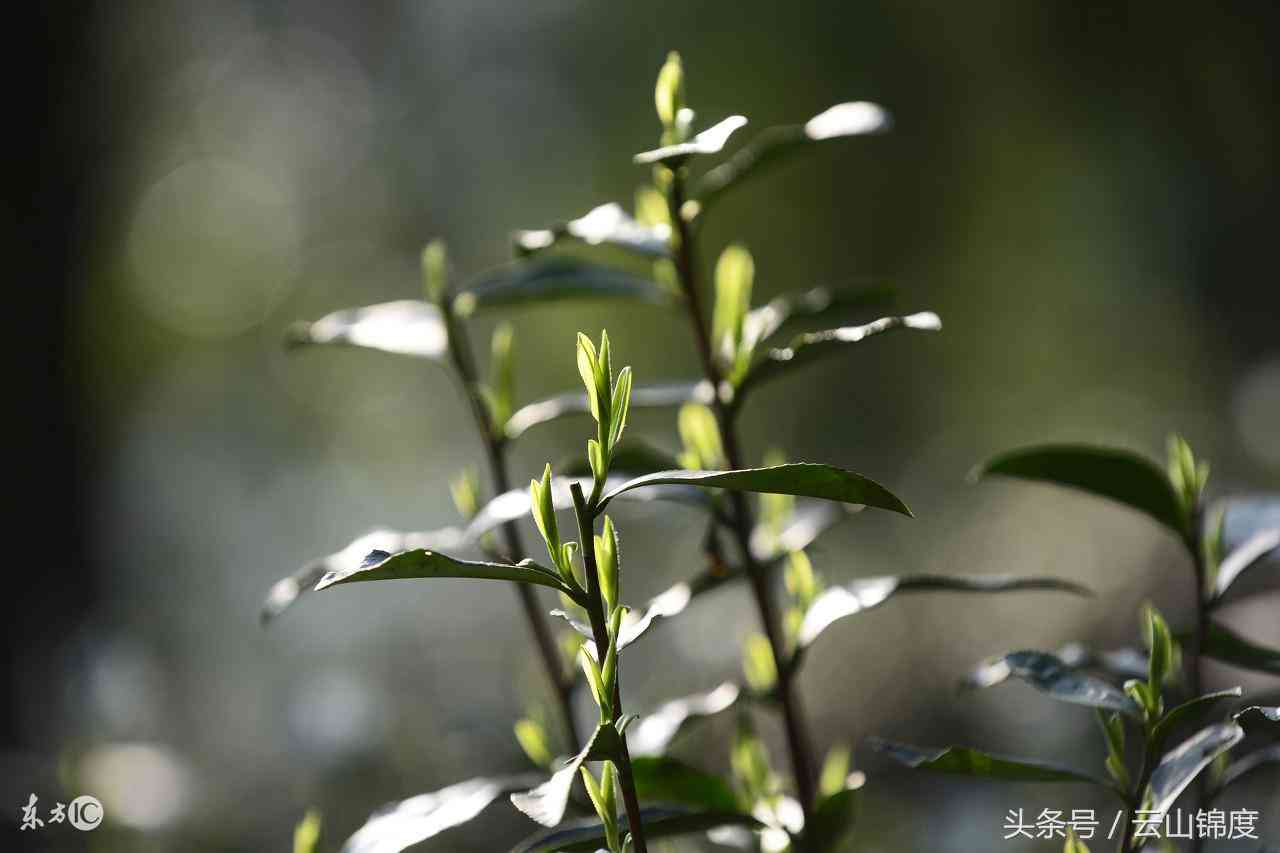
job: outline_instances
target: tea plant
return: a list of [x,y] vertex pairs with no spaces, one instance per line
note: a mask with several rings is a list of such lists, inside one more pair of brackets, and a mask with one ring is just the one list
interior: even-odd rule
[[[1280,651],[1263,647],[1231,631],[1215,615],[1236,579],[1280,544],[1280,527],[1257,531],[1227,555],[1224,551],[1225,506],[1207,514],[1205,491],[1209,467],[1196,459],[1184,439],[1174,436],[1170,439],[1167,469],[1125,450],[1079,446],[1044,446],[1015,451],[995,458],[980,469],[982,475],[1001,475],[1067,486],[1106,497],[1151,516],[1176,535],[1186,551],[1196,615],[1192,627],[1175,636],[1157,610],[1147,605],[1142,616],[1146,651],[1126,649],[1096,654],[1074,645],[1057,654],[1017,650],[985,662],[964,681],[969,688],[988,688],[1011,678],[1023,680],[1056,700],[1095,708],[1103,735],[1106,777],[1035,761],[997,757],[964,747],[928,750],[876,739],[872,744],[893,758],[914,768],[1016,781],[1079,782],[1098,785],[1114,794],[1127,811],[1117,851],[1136,850],[1159,829],[1179,795],[1196,781],[1198,809],[1205,810],[1235,781],[1265,764],[1280,762],[1280,748],[1274,742],[1228,763],[1227,752],[1245,741],[1245,721],[1280,722],[1280,707],[1247,706],[1214,723],[1193,729],[1216,704],[1243,696],[1242,687],[1204,692],[1201,657],[1210,657],[1235,667],[1280,675]],[[1136,766],[1126,748],[1126,732],[1135,732],[1138,746]],[[1083,841],[1071,839],[1066,850],[1088,851]],[[1199,850],[1202,834],[1192,829],[1192,846]]]
[[[907,592],[1088,592],[1076,584],[1056,578],[903,574],[828,585],[812,565],[806,549],[824,532],[865,506],[910,516],[902,500],[868,477],[830,465],[784,462],[773,452],[762,467],[749,467],[737,428],[752,391],[890,330],[937,331],[939,317],[926,311],[799,334],[776,346],[783,330],[880,308],[892,295],[884,288],[809,290],[752,308],[755,258],[738,243],[718,252],[710,288],[701,281],[700,231],[717,204],[768,166],[821,141],[881,132],[889,125],[884,109],[866,102],[839,104],[802,124],[770,128],[717,164],[701,169],[747,121],[735,115],[695,134],[679,57],[672,53],[659,75],[654,97],[661,126],[660,147],[633,158],[650,169],[651,181],[637,192],[634,216],[613,203],[547,229],[518,232],[515,261],[456,287],[448,281],[443,246],[434,242],[423,255],[427,300],[406,300],[339,312],[295,328],[290,337],[297,344],[343,344],[421,358],[447,366],[467,399],[489,466],[493,495],[484,503],[475,475],[457,478],[451,488],[466,525],[427,532],[374,531],[275,585],[263,612],[270,619],[307,592],[371,580],[464,578],[514,582],[556,698],[564,734],[558,747],[537,712],[516,723],[516,737],[533,763],[552,775],[480,777],[402,801],[374,815],[343,847],[346,851],[399,850],[471,819],[506,793],[523,813],[552,828],[526,841],[517,850],[645,850],[647,838],[706,832],[770,850],[827,851],[841,845],[853,827],[863,774],[850,770],[848,748],[833,746],[818,772],[796,683],[807,651],[832,624]],[[703,373],[699,379],[633,387],[630,370],[613,373],[607,334],[597,347],[580,335],[576,359],[586,392],[569,392],[516,408],[512,332],[500,325],[492,341],[489,379],[481,380],[466,336],[469,318],[497,308],[583,298],[641,301],[686,314]],[[704,693],[672,700],[638,718],[624,714],[620,678],[622,653],[648,632],[714,590],[741,580],[751,591],[761,630],[744,645],[744,685],[728,681]],[[678,501],[706,513],[703,569],[632,611],[620,603],[621,536],[606,506],[623,499]],[[597,423],[583,464],[571,465],[557,478],[547,466],[528,491],[511,490],[506,449],[530,428],[585,412]],[[728,781],[666,755],[668,747],[691,723],[732,709],[738,714]],[[633,439],[622,440],[629,407],[678,407],[679,459]],[[777,712],[782,717],[790,774],[779,774],[754,727],[753,714]],[[515,522],[530,513],[546,546],[549,568],[529,560]],[[600,713],[590,736],[579,736],[572,699],[584,682]],[[556,590],[567,631],[554,638],[537,595],[538,587]],[[573,510],[579,539],[563,541],[556,513]],[[477,549],[485,559],[476,562],[449,554]],[[577,656],[582,676],[564,664],[568,651]],[[588,796],[573,798],[578,777]],[[588,809],[597,817],[562,819]]]

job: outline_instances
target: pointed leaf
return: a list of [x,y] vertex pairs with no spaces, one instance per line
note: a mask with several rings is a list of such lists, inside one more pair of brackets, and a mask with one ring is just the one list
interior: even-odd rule
[[886,130],[890,123],[887,112],[877,105],[867,102],[853,102],[836,105],[802,125],[789,125],[768,128],[723,163],[706,173],[695,185],[694,196],[705,210],[728,189],[739,184],[748,176],[762,174],[767,167],[783,161],[788,156],[813,143],[829,139],[877,133]]
[[[718,813],[702,813],[688,810],[656,807],[641,808],[641,815],[646,841],[705,832],[721,827],[738,826],[754,830],[762,829],[763,825],[753,817],[736,812]],[[597,853],[605,842],[604,828],[597,820],[590,819],[568,823],[557,829],[535,835],[513,848],[513,853]]]
[[942,575],[916,574],[910,575],[861,578],[840,586],[831,587],[822,592],[807,611],[798,633],[797,642],[800,648],[808,647],[829,626],[836,621],[877,606],[896,594],[910,592],[931,592],[940,591],[982,593],[995,593],[1029,591],[1060,591],[1088,597],[1092,592],[1079,584],[1051,577],[1018,577],[1006,575],[952,576]]
[[[505,427],[505,436],[509,439],[516,439],[530,428],[568,416],[586,414],[590,411],[589,401],[585,392],[564,392],[549,398],[531,403],[518,409],[508,421]],[[632,387],[630,408],[665,408],[676,407],[691,401],[710,403],[712,399],[711,385],[704,380],[700,382],[675,382]]]
[[374,550],[392,553],[415,548],[424,548],[452,550],[464,545],[466,538],[462,530],[450,527],[439,530],[422,532],[405,532],[382,528],[364,534],[339,551],[305,565],[293,574],[275,583],[269,592],[260,612],[260,621],[265,625],[289,608],[303,595],[313,590],[318,581],[327,574],[351,571],[359,568],[368,554]]
[[1280,764],[1280,742],[1253,751],[1235,760],[1228,764],[1209,799],[1211,800],[1224,789],[1255,770],[1270,764]]
[[568,257],[546,257],[517,262],[496,269],[454,296],[455,309],[463,316],[484,309],[587,299],[618,299],[665,305],[675,302],[675,294],[651,281],[623,271]]
[[837,850],[854,831],[861,794],[862,783],[866,779],[857,773],[858,784],[849,786],[823,799],[814,812],[811,825],[805,829],[805,839],[815,850]]
[[419,795],[387,806],[375,813],[341,848],[341,853],[396,853],[473,819],[485,808],[503,795],[536,783],[541,778],[537,773],[512,776],[471,779],[434,792]]
[[1124,713],[1139,718],[1140,711],[1134,701],[1118,688],[1105,681],[1070,668],[1054,655],[1035,651],[1016,651],[985,662],[965,679],[962,685],[970,690],[995,686],[1012,677],[1025,681],[1051,697],[1060,701]]
[[638,719],[628,731],[628,743],[632,756],[657,755],[663,753],[686,724],[718,714],[734,706],[742,694],[740,688],[732,682],[724,682],[713,690],[669,701]]
[[1179,499],[1163,470],[1144,457],[1126,450],[1082,445],[1045,445],[1016,450],[997,456],[980,467],[976,473],[984,477],[995,474],[1051,483],[1078,489],[1118,501],[1151,516],[1185,538],[1189,535]]
[[632,758],[633,774],[639,800],[645,803],[685,805],[702,811],[725,812],[738,811],[737,798],[728,784],[719,777],[702,771],[676,759],[664,756],[643,756]]
[[[528,490],[519,489],[507,492],[494,498],[480,510],[467,527],[465,534],[467,541],[476,541],[483,535],[507,522],[521,519],[529,515],[531,506]],[[695,487],[678,485],[668,485],[663,487],[625,495],[628,500],[646,501],[662,500],[700,506],[709,506],[706,495]],[[569,486],[574,482],[579,482],[586,491],[592,486],[589,479],[563,477],[553,477],[551,483],[553,508],[559,511],[572,508],[573,504]],[[606,482],[606,489],[625,485],[625,478],[611,477]]]
[[333,312],[313,322],[299,322],[289,328],[285,342],[291,346],[330,344],[365,348],[441,361],[447,353],[447,331],[439,309],[427,302],[415,300],[401,300]]
[[1152,730],[1151,740],[1158,748],[1164,740],[1182,722],[1190,719],[1207,708],[1211,704],[1225,698],[1234,698],[1242,696],[1243,692],[1242,687],[1237,687],[1205,694],[1185,701],[1165,714]]
[[636,154],[633,158],[633,162],[639,165],[661,164],[673,169],[685,163],[691,156],[719,153],[732,134],[748,123],[747,119],[739,114],[727,118],[698,134],[689,142],[675,144]]
[[1079,643],[1069,643],[1057,651],[1057,655],[1065,665],[1071,668],[1095,670],[1123,680],[1146,678],[1149,667],[1148,656],[1144,650],[1130,647],[1099,651],[1091,650]]
[[327,573],[316,585],[316,591],[348,583],[387,580],[410,579],[464,578],[508,581],[546,586],[576,598],[582,593],[567,586],[557,573],[526,560],[514,565],[510,564],[459,560],[440,553],[424,549],[415,549],[392,555],[383,551],[372,551],[361,566],[355,569]]
[[652,473],[628,481],[608,491],[600,501],[601,508],[620,494],[639,488],[657,485],[691,485],[707,488],[724,488],[733,490],[797,495],[871,506],[910,516],[910,510],[895,496],[882,486],[866,477],[834,466],[812,463],[792,463],[762,468],[721,471],[700,471],[678,470]]
[[900,763],[912,768],[1002,780],[1033,782],[1078,782],[1105,785],[1103,781],[1072,769],[1033,760],[1000,757],[965,747],[950,747],[934,750],[873,738],[868,740],[872,747]]
[[864,325],[843,327],[799,335],[785,348],[774,349],[765,354],[764,358],[747,371],[739,386],[740,394],[800,367],[839,353],[848,347],[878,334],[898,329],[936,331],[941,330],[941,322],[937,314],[930,312],[922,312],[911,315],[884,317]]
[[1280,651],[1262,646],[1237,634],[1216,622],[1209,622],[1202,640],[1201,653],[1215,659],[1241,668],[1274,674],[1280,674]]
[[1220,564],[1214,586],[1214,604],[1223,597],[1231,586],[1241,574],[1270,552],[1280,547],[1280,528],[1260,530],[1230,553]]
[[1257,716],[1261,717],[1269,723],[1276,723],[1280,722],[1280,707],[1272,706],[1266,706],[1252,705],[1243,708],[1233,714],[1233,719],[1239,722]]
[[519,810],[539,824],[550,827],[556,826],[563,818],[573,783],[585,761],[612,759],[617,753],[618,736],[611,726],[601,724],[581,751],[570,759],[548,779],[538,786],[527,791],[511,794],[510,800]]
[[1151,805],[1143,817],[1144,822],[1150,819],[1152,825],[1158,824],[1182,792],[1216,757],[1244,739],[1244,730],[1235,721],[1207,727],[1185,741],[1162,758],[1151,776],[1150,789]]
[[825,319],[848,315],[862,310],[887,308],[893,301],[894,291],[890,286],[872,286],[864,288],[836,288],[820,287],[801,292],[783,294],[748,312],[744,325],[744,339],[753,347],[778,333],[788,325],[802,320]]
[[295,828],[293,842],[293,853],[319,853],[322,836],[322,819],[320,813],[314,810],[309,810]]
[[551,247],[561,240],[576,240],[591,246],[606,246],[652,258],[670,257],[670,225],[645,225],[636,220],[617,203],[608,203],[594,208],[582,217],[554,226],[550,229],[519,231],[515,236],[517,250],[527,253],[534,253]]

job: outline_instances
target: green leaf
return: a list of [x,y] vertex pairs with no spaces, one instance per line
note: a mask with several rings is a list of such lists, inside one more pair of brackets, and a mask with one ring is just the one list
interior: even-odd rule
[[347,583],[388,580],[413,579],[462,578],[510,581],[545,586],[578,600],[583,593],[567,586],[557,573],[527,560],[514,565],[510,564],[458,560],[440,553],[420,548],[393,554],[382,551],[372,551],[361,566],[353,570],[326,573],[316,585],[316,591]]
[[1173,668],[1177,650],[1169,628],[1162,615],[1152,605],[1147,605],[1143,608],[1149,654],[1148,684],[1152,692],[1158,694],[1167,677]]
[[1280,650],[1264,647],[1237,634],[1216,622],[1209,622],[1202,640],[1201,653],[1215,659],[1241,668],[1274,674],[1280,674]]
[[1051,697],[1060,701],[1123,713],[1132,717],[1141,717],[1140,709],[1124,692],[1107,682],[1070,668],[1054,655],[1036,651],[1016,651],[985,662],[965,679],[963,686],[970,689],[986,688],[999,684],[1012,677],[1025,681]]
[[542,826],[555,827],[563,818],[573,783],[585,761],[592,760],[612,760],[617,756],[618,736],[610,725],[600,725],[582,750],[570,759],[547,780],[530,790],[511,794],[510,801],[523,813]]
[[1157,748],[1162,744],[1164,739],[1181,723],[1206,710],[1209,705],[1222,699],[1239,697],[1243,695],[1243,689],[1239,686],[1206,694],[1188,700],[1168,711],[1152,730],[1150,738]]
[[911,768],[1009,781],[1042,782],[1080,782],[1106,786],[1105,782],[1072,769],[1032,760],[1000,757],[965,747],[949,747],[935,750],[923,749],[909,745],[873,738],[868,741],[874,749]]
[[837,104],[802,125],[789,125],[768,128],[726,161],[708,172],[696,183],[693,194],[704,211],[727,190],[742,183],[749,176],[762,174],[766,168],[776,164],[809,145],[824,140],[877,133],[888,129],[890,122],[887,112],[878,105],[866,101]]
[[838,620],[878,606],[896,594],[912,592],[938,592],[997,593],[1027,591],[1060,591],[1082,596],[1092,595],[1088,589],[1076,583],[1051,577],[1018,577],[1007,575],[954,576],[923,574],[861,578],[843,585],[829,587],[821,593],[806,612],[797,637],[798,647],[804,648],[812,644],[825,629]]
[[628,743],[632,756],[658,755],[664,752],[686,725],[723,712],[736,704],[741,695],[740,687],[732,682],[724,682],[712,690],[668,701],[636,721],[628,731]]
[[820,799],[830,797],[845,789],[847,779],[849,775],[850,751],[847,745],[837,744],[828,751],[819,776],[818,795]]
[[[679,582],[653,598],[639,612],[631,611],[622,626],[619,638],[619,650],[625,649],[645,634],[654,625],[661,621],[678,615],[684,611],[695,596],[715,588],[734,575],[717,575],[710,572],[705,572],[687,581]],[[584,644],[590,653],[595,657],[595,647],[591,628],[561,610],[553,610],[550,614],[564,619],[587,640]]]
[[286,343],[290,346],[326,344],[364,348],[440,361],[446,356],[448,344],[447,330],[439,309],[426,302],[415,300],[400,300],[333,312],[315,321],[294,323],[286,333]]
[[1093,670],[1124,680],[1145,678],[1149,669],[1149,661],[1146,651],[1131,647],[1122,647],[1117,649],[1097,651],[1089,649],[1079,643],[1069,643],[1057,651],[1057,655],[1065,665],[1071,668]]
[[[530,428],[569,416],[590,413],[589,399],[585,392],[572,391],[559,394],[549,398],[531,403],[518,409],[507,422],[504,433],[507,439],[517,439]],[[630,407],[639,408],[665,408],[676,407],[691,401],[710,403],[712,399],[711,384],[705,381],[697,382],[674,382],[632,388]]]
[[[468,525],[464,534],[466,542],[478,541],[483,535],[510,521],[519,520],[529,516],[531,508],[529,489],[517,489],[502,494],[494,498],[480,510]],[[705,507],[710,505],[707,496],[695,486],[669,485],[660,488],[625,494],[625,499],[641,501],[661,500]],[[552,506],[558,511],[573,508],[570,484],[578,481],[586,490],[591,487],[590,481],[565,477],[554,477],[551,481]],[[621,477],[610,477],[606,483],[606,488],[624,485],[628,481]]]
[[1011,451],[989,460],[975,472],[983,477],[995,474],[1051,483],[1078,489],[1117,501],[1147,514],[1164,524],[1186,540],[1190,535],[1178,497],[1164,472],[1147,458],[1126,450],[1082,445],[1044,445]]
[[675,127],[678,115],[685,106],[685,89],[684,74],[679,53],[671,50],[659,72],[655,86],[655,106],[660,122],[669,130]]
[[659,164],[671,169],[679,168],[692,157],[698,155],[715,154],[722,150],[731,135],[749,122],[742,115],[734,115],[724,119],[711,127],[697,134],[692,140],[664,146],[634,155],[633,162],[639,165],[650,165]]
[[661,305],[671,304],[677,299],[673,293],[651,281],[626,272],[568,257],[547,257],[520,261],[497,268],[459,292],[454,298],[454,308],[461,315],[466,316],[483,309],[588,299],[619,299]]
[[319,811],[311,809],[305,815],[295,828],[293,840],[293,853],[319,853],[319,847],[322,835],[322,820]]
[[1231,762],[1226,768],[1210,796],[1210,800],[1216,797],[1222,790],[1231,785],[1247,774],[1270,764],[1280,764],[1280,742],[1249,753]]
[[359,568],[368,554],[373,551],[394,552],[416,548],[453,549],[461,547],[467,540],[463,531],[450,526],[441,530],[422,532],[408,532],[379,528],[361,536],[342,549],[305,565],[291,575],[275,583],[267,595],[260,612],[260,621],[265,626],[294,604],[302,596],[312,591],[321,578],[328,574],[353,571]]
[[530,718],[523,718],[514,723],[514,734],[520,746],[532,763],[540,767],[546,767],[550,765],[554,757],[551,751],[546,730],[540,722]]
[[1236,722],[1256,716],[1260,716],[1270,723],[1276,723],[1280,722],[1280,707],[1272,706],[1266,706],[1252,705],[1241,709],[1233,714],[1233,718]]
[[1280,547],[1280,528],[1260,530],[1231,552],[1219,565],[1211,605],[1216,605],[1240,575],[1270,552]]
[[[716,813],[703,813],[681,809],[647,807],[640,810],[646,841],[707,832],[721,827],[738,826],[753,830],[763,829],[763,825],[753,817],[736,812]],[[513,848],[514,853],[596,853],[605,841],[605,830],[598,820],[591,819],[570,822],[557,829],[535,835]]]
[[934,312],[921,312],[912,315],[884,317],[863,325],[844,327],[799,335],[786,347],[771,350],[757,363],[748,369],[739,384],[740,394],[787,373],[792,370],[839,353],[845,348],[884,332],[900,329],[927,331],[941,330],[941,321]]
[[542,777],[536,773],[510,776],[478,778],[458,783],[434,792],[423,794],[386,806],[373,814],[363,826],[345,842],[341,853],[396,853],[473,819],[490,804],[504,795],[536,783]]
[[518,231],[514,237],[517,251],[530,254],[548,249],[563,241],[578,241],[587,245],[617,249],[647,258],[665,258],[670,256],[670,225],[645,225],[636,220],[617,203],[608,203],[594,208],[582,217],[558,224],[549,229]]
[[1206,727],[1165,755],[1152,773],[1149,787],[1151,803],[1143,816],[1144,822],[1150,820],[1152,825],[1158,824],[1182,792],[1204,768],[1208,766],[1215,758],[1244,739],[1244,730],[1235,721]]
[[769,339],[789,325],[799,321],[847,316],[863,310],[887,308],[894,300],[894,290],[888,286],[872,286],[863,288],[834,288],[820,287],[802,292],[783,294],[760,306],[749,311],[744,321],[744,340],[752,347]]
[[686,805],[704,811],[735,812],[738,808],[736,796],[728,784],[719,777],[697,769],[676,759],[664,756],[644,756],[632,758],[632,767],[638,798],[645,803]]
[[810,826],[806,828],[804,836],[813,849],[826,851],[839,849],[839,845],[846,842],[854,830],[861,798],[861,779],[858,785],[847,787],[823,799],[814,812]]
[[691,485],[707,488],[723,488],[740,491],[776,493],[818,498],[876,507],[909,516],[911,512],[899,499],[882,486],[866,477],[831,465],[811,463],[793,463],[763,468],[722,471],[697,471],[677,470],[657,472],[632,479],[606,492],[600,503],[601,507],[625,492],[644,487],[659,485]]
[[438,239],[430,241],[422,252],[421,263],[424,291],[427,298],[433,305],[439,305],[447,292],[448,282],[448,272],[447,251],[444,242]]
[[731,244],[719,256],[715,269],[715,297],[712,316],[712,346],[721,355],[725,362],[731,364],[743,337],[743,325],[749,309],[754,278],[754,262],[749,250],[738,244]]
[[1064,844],[1063,853],[1090,853],[1088,846],[1075,834],[1074,829],[1069,829],[1067,838]]

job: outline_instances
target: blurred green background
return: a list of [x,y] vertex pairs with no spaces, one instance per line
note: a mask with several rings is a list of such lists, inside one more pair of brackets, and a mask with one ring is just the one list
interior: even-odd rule
[[[116,824],[90,836],[46,831],[30,849],[173,851],[283,850],[304,807],[318,805],[336,844],[380,804],[471,776],[524,768],[510,725],[546,693],[513,592],[480,583],[371,585],[315,597],[263,632],[256,611],[271,582],[375,525],[424,530],[455,522],[445,479],[481,455],[464,405],[444,371],[413,360],[356,351],[282,351],[285,325],[343,307],[419,295],[418,252],[429,237],[447,239],[456,271],[473,274],[510,256],[510,234],[630,197],[647,175],[629,157],[656,142],[652,81],[668,49],[683,52],[690,100],[704,123],[741,111],[754,129],[802,120],[841,100],[876,100],[895,115],[890,135],[823,146],[732,196],[703,234],[704,268],[731,238],[746,242],[757,258],[757,303],[782,290],[871,279],[896,285],[902,311],[937,310],[941,335],[888,337],[761,393],[744,416],[746,450],[842,464],[882,481],[912,504],[917,520],[867,512],[822,540],[812,557],[829,581],[901,570],[1054,573],[1081,579],[1101,593],[1093,603],[1040,596],[905,599],[838,626],[810,657],[801,685],[818,748],[874,733],[939,746],[949,740],[1100,767],[1091,716],[1012,687],[960,698],[954,680],[979,658],[1016,647],[1134,643],[1137,606],[1150,597],[1176,621],[1188,615],[1191,583],[1176,542],[1139,516],[1049,488],[964,482],[969,467],[998,449],[1052,438],[1111,442],[1162,455],[1165,434],[1179,429],[1212,464],[1215,495],[1275,491],[1280,470],[1280,292],[1276,280],[1278,105],[1272,4],[1001,2],[712,3],[131,2],[95,6],[87,18],[75,127],[88,154],[85,213],[66,332],[82,477],[84,572],[96,591],[58,638],[26,634],[13,713],[18,733],[2,801],[16,809],[41,778],[99,795]],[[1001,842],[1005,811],[1107,806],[1078,788],[1001,787],[903,774],[859,750],[857,764],[870,773],[860,850],[1052,850],[1061,844]],[[698,365],[685,321],[656,308],[599,304],[515,312],[521,400],[575,387],[573,332],[605,328],[639,382],[695,376]],[[757,625],[744,589],[710,596],[626,657],[627,706],[638,710],[738,675],[738,642]],[[617,513],[626,542],[627,598],[637,602],[689,572],[701,526],[677,508],[634,505]],[[492,852],[534,827],[503,804],[422,849]],[[581,420],[533,432],[514,449],[516,483],[583,446]],[[1235,607],[1232,624],[1259,642],[1280,643],[1274,594]],[[683,748],[709,769],[726,765],[728,724],[719,722]],[[1236,800],[1263,811],[1262,836],[1280,834],[1274,775]],[[1211,666],[1209,684],[1275,692],[1276,680]],[[640,413],[632,429],[672,448],[673,413]]]

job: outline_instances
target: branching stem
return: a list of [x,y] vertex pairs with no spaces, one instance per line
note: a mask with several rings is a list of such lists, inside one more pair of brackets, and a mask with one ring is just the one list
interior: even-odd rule
[[[468,402],[485,450],[492,487],[496,495],[504,494],[510,490],[505,441],[499,437],[479,388],[477,373],[465,327],[454,314],[450,299],[446,296],[440,303],[447,330],[448,346],[456,377]],[[582,748],[572,705],[572,680],[566,675],[552,631],[533,588],[525,584],[513,584],[555,696],[569,753],[574,754]],[[501,525],[508,560],[516,562],[527,557],[516,521],[512,520]]]
[[[778,669],[778,694],[796,789],[806,821],[810,826],[815,794],[812,755],[798,696],[794,689],[794,668],[787,666],[786,648],[775,605],[768,586],[766,571],[753,556],[749,545],[753,521],[750,507],[742,492],[730,491],[731,512],[730,526],[740,549],[758,613]],[[716,364],[696,278],[696,261],[690,225],[682,213],[685,202],[684,174],[678,169],[671,173],[668,201],[674,239],[675,266],[687,307],[704,373],[713,388],[712,406],[716,416],[728,466],[735,469],[743,467],[735,420],[737,409],[733,402],[726,402],[721,392],[724,377]]]

